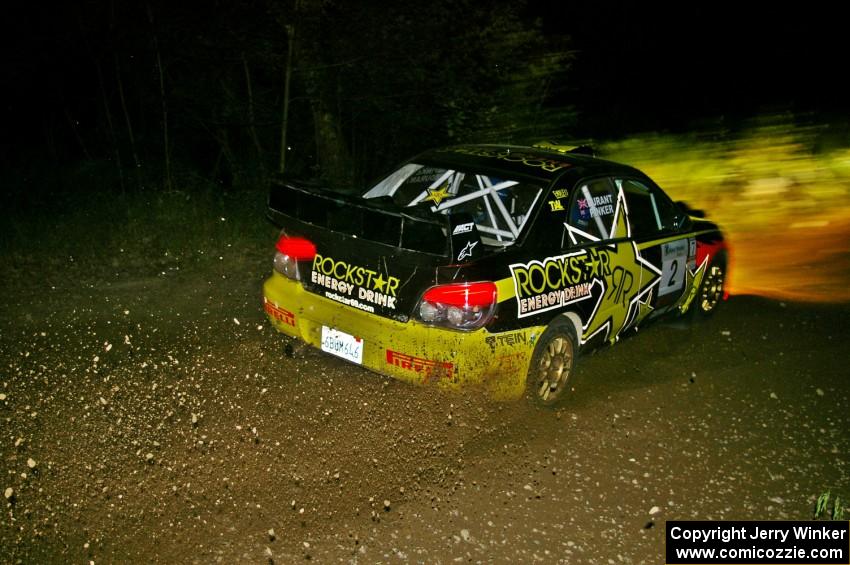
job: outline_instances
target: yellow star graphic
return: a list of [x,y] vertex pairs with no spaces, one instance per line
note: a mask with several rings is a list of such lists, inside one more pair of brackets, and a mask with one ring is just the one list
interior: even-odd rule
[[373,278],[372,283],[373,281],[374,289],[384,293],[384,288],[387,283],[388,282],[383,279],[382,274],[379,274],[377,278]]
[[653,292],[651,288],[646,296],[645,300],[641,301],[639,300],[636,304],[634,320],[626,325],[630,327],[639,325],[643,319],[647,317],[654,309],[650,304]]
[[[661,271],[642,257],[635,243],[631,241],[621,241],[607,246],[610,250],[607,274],[603,278],[604,288],[593,313],[584,326],[582,343],[586,342],[601,332],[605,332],[604,337],[613,344],[623,329],[628,326],[631,319],[640,316],[646,316],[649,297],[645,297],[660,280]],[[620,190],[616,214],[613,225],[615,229],[611,237],[615,239],[628,238],[630,234],[629,224],[624,212],[624,195]],[[644,297],[644,309],[641,311],[639,304]],[[637,315],[632,311],[638,309]]]
[[595,249],[590,249],[590,260],[587,262],[589,266],[590,276],[593,277],[599,276],[601,262],[598,258],[598,254]]
[[687,268],[686,273],[685,287],[686,291],[679,299],[678,307],[681,313],[685,313],[688,309],[696,296],[701,285],[706,270],[706,266],[708,262],[708,257],[706,256],[698,268],[694,272]]
[[432,189],[427,189],[428,196],[423,199],[423,202],[431,201],[438,205],[445,199],[449,197],[448,186],[448,182],[438,188]]

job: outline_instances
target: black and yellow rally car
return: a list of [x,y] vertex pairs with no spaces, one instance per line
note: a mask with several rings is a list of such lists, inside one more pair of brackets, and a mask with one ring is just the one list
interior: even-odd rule
[[552,404],[568,393],[578,353],[606,343],[615,343],[626,331],[669,313],[709,314],[722,298],[727,259],[725,240],[716,225],[696,217],[685,205],[674,203],[650,178],[634,168],[551,146],[532,147],[476,145],[430,150],[405,163],[359,197],[283,180],[271,186],[268,216],[282,228],[271,277],[264,284],[264,309],[277,330],[356,364],[402,380],[454,388],[476,386],[498,399],[527,395],[541,403]]

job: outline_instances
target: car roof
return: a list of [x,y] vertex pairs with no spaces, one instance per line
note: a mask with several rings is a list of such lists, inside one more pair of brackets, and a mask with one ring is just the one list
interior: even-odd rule
[[637,169],[621,164],[578,153],[563,152],[539,147],[491,144],[477,144],[475,145],[460,145],[430,150],[415,157],[409,162],[431,165],[443,165],[461,168],[473,168],[481,170],[502,171],[513,176],[518,176],[551,182],[565,175],[576,178],[601,174],[621,174],[644,177]]

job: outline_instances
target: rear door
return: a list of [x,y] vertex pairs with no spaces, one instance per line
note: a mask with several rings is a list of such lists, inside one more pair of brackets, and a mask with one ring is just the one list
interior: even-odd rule
[[580,181],[573,190],[565,226],[564,245],[572,259],[581,259],[587,281],[593,289],[593,300],[584,302],[579,313],[583,324],[581,340],[586,343],[596,339],[612,342],[626,329],[635,325],[652,310],[650,302],[653,298],[653,292],[658,283],[661,271],[641,253],[632,235],[623,192],[613,178],[604,177]]

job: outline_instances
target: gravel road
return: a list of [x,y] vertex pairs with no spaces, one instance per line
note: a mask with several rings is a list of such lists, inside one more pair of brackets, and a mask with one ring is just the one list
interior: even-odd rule
[[4,511],[0,529],[0,561],[12,563],[161,562],[165,563],[422,562],[662,563],[666,519],[808,519],[817,496],[827,488],[850,499],[850,403],[848,306],[787,304],[749,296],[734,297],[709,321],[696,325],[657,324],[603,352],[580,359],[576,396],[557,410],[540,410],[523,403],[494,403],[469,395],[447,394],[390,380],[308,349],[287,357],[282,338],[263,321],[259,288],[270,261],[233,255],[201,269],[171,270],[140,278],[114,273],[91,280],[59,273],[0,281],[0,446]]

